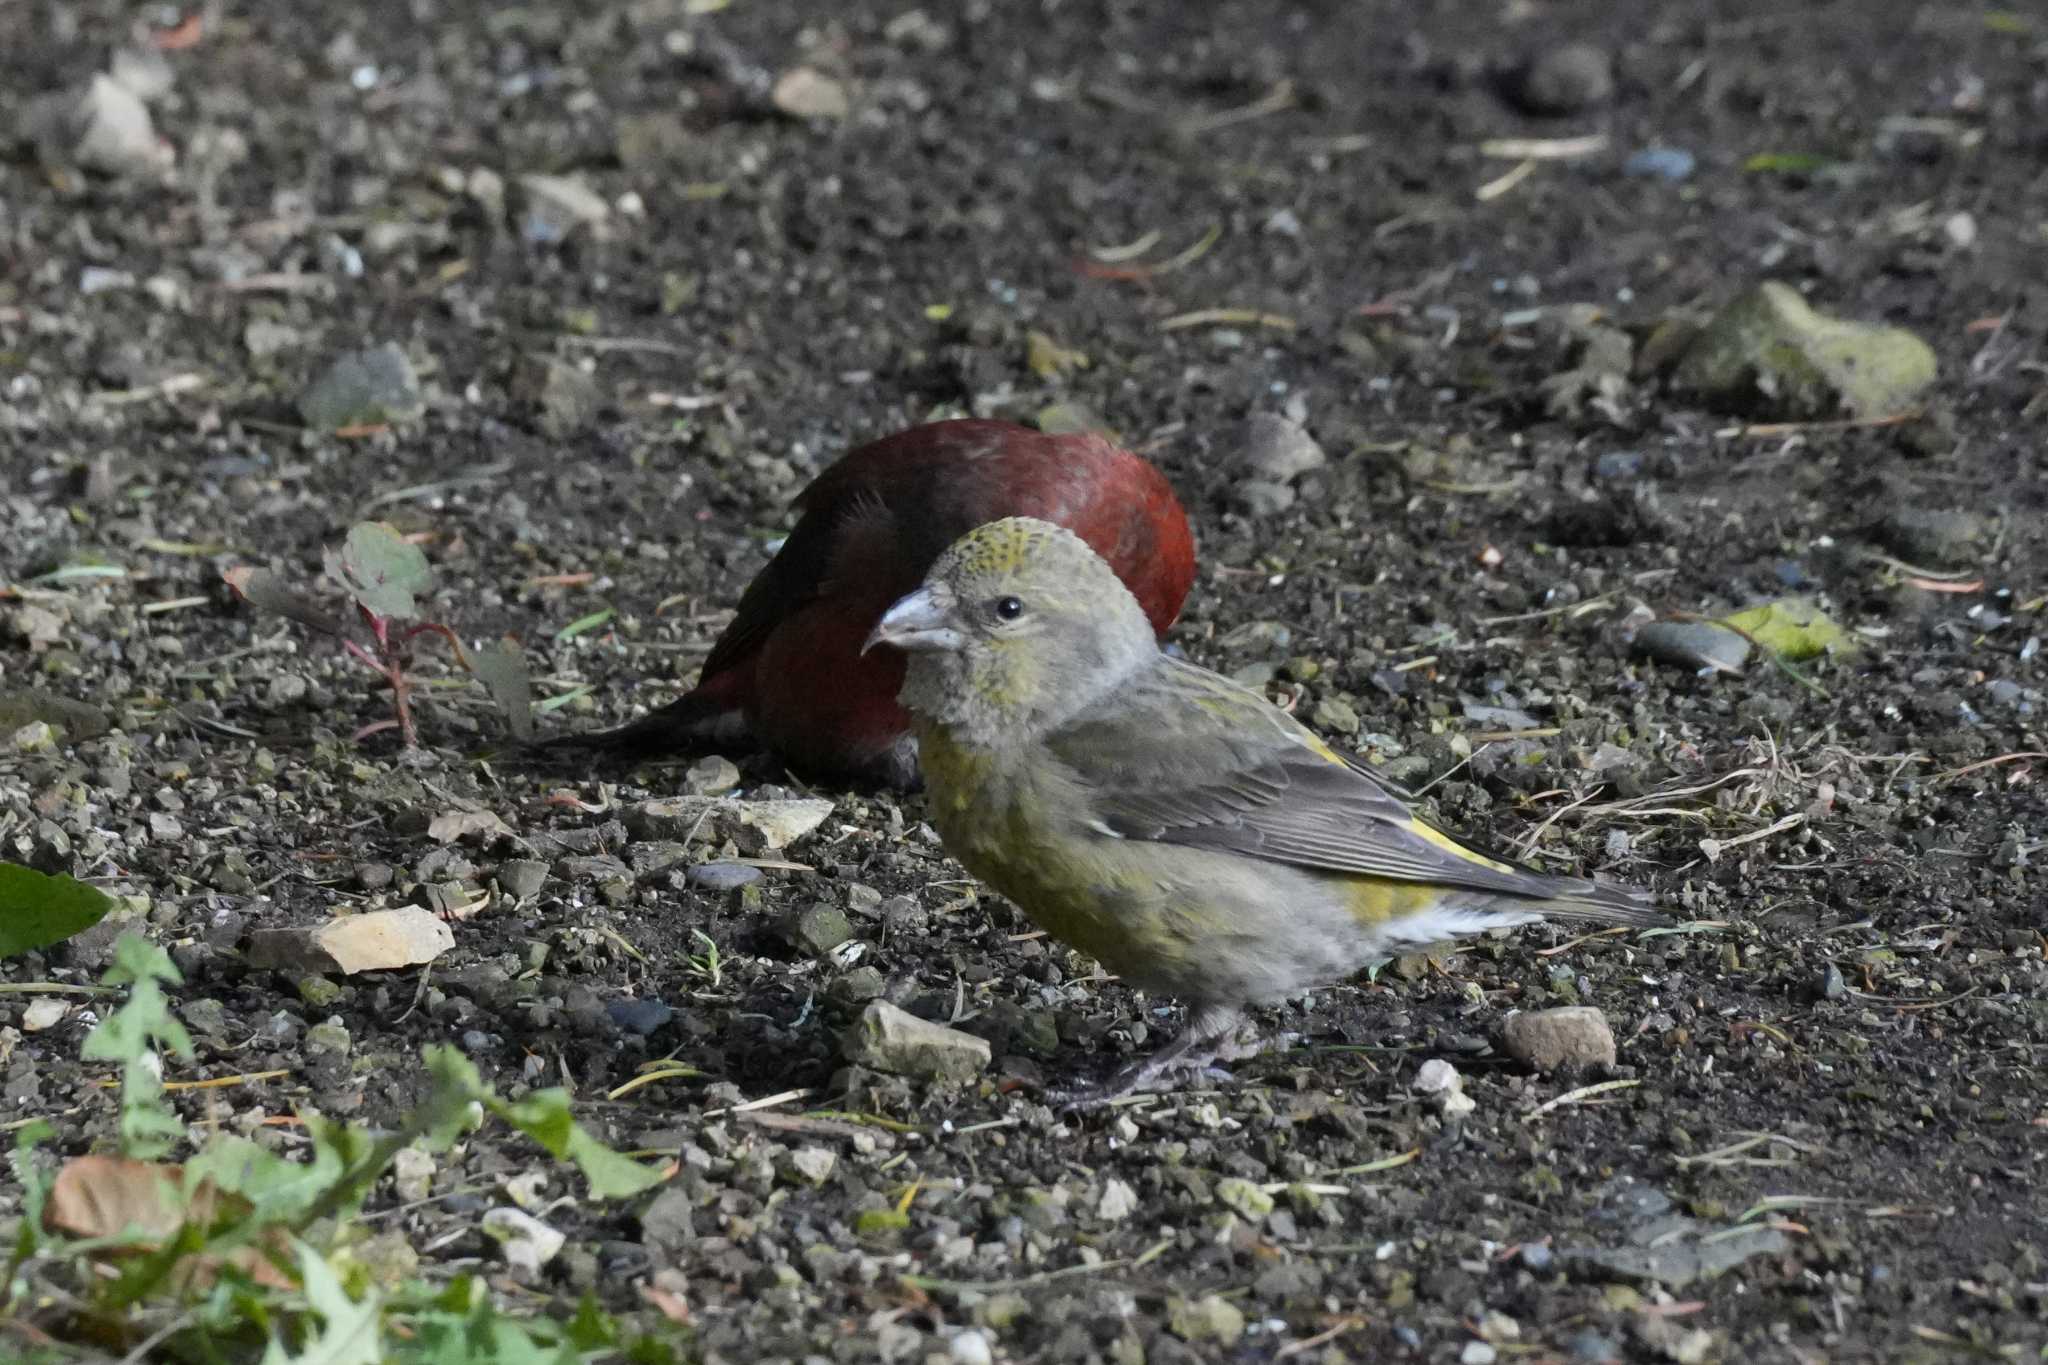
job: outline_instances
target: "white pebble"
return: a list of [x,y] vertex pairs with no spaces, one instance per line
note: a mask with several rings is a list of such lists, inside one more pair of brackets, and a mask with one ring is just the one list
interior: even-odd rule
[[1433,1094],[1462,1088],[1462,1079],[1450,1063],[1439,1058],[1432,1058],[1421,1065],[1413,1082],[1413,1088],[1422,1093]]
[[994,1357],[990,1341],[984,1333],[977,1329],[967,1329],[959,1332],[951,1339],[949,1352],[953,1360],[960,1362],[964,1365],[992,1365]]

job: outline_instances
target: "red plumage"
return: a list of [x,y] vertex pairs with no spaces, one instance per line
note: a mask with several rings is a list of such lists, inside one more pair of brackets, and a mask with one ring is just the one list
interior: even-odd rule
[[906,660],[893,649],[860,655],[861,644],[886,607],[917,587],[938,555],[968,529],[1007,516],[1028,516],[1059,523],[1081,536],[1114,567],[1162,635],[1176,618],[1192,583],[1195,553],[1185,514],[1163,476],[1148,462],[1093,433],[1052,436],[1004,421],[956,420],[918,426],[857,448],[820,475],[795,500],[803,515],[779,551],[752,581],[691,692],[625,727],[566,740],[632,752],[656,753],[753,743],[777,753],[794,770],[815,776],[911,785],[916,777],[907,716],[896,700]]

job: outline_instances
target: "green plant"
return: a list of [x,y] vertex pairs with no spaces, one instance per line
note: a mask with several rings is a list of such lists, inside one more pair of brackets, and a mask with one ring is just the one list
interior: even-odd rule
[[428,1096],[393,1132],[378,1132],[309,1112],[300,1116],[311,1144],[305,1159],[293,1159],[247,1138],[217,1132],[181,1165],[162,1161],[187,1133],[166,1099],[158,1058],[192,1054],[165,990],[180,977],[163,952],[138,935],[121,939],[107,983],[128,988],[126,1001],[87,1039],[86,1057],[120,1063],[120,1154],[76,1157],[53,1170],[38,1150],[56,1134],[45,1120],[19,1132],[10,1163],[24,1193],[23,1215],[7,1264],[0,1310],[0,1342],[34,1342],[38,1361],[98,1360],[109,1343],[133,1356],[255,1365],[462,1364],[473,1361],[578,1362],[607,1357],[653,1362],[675,1360],[673,1323],[658,1337],[635,1333],[587,1300],[570,1319],[514,1316],[479,1280],[465,1275],[439,1284],[417,1275],[381,1282],[355,1253],[365,1199],[407,1145],[442,1154],[490,1121],[507,1124],[580,1170],[594,1199],[625,1198],[658,1184],[666,1175],[611,1150],[574,1121],[565,1091],[545,1090],[511,1101],[496,1094],[466,1057],[449,1047],[427,1048]]
[[222,577],[238,595],[259,609],[279,613],[316,632],[337,639],[344,650],[383,677],[392,691],[395,719],[364,726],[355,736],[359,740],[396,724],[406,747],[416,747],[417,737],[410,706],[411,682],[405,671],[412,641],[424,633],[442,636],[464,669],[475,671],[455,634],[446,624],[421,619],[418,598],[430,588],[433,575],[423,552],[386,523],[366,522],[352,526],[341,547],[327,547],[324,561],[327,575],[348,594],[368,639],[359,641],[349,623],[268,570],[245,565],[228,568]]
[[711,989],[718,989],[722,983],[722,958],[716,943],[701,930],[693,929],[692,935],[703,943],[705,950],[702,954],[691,954],[686,959],[686,967],[690,974],[704,978]]

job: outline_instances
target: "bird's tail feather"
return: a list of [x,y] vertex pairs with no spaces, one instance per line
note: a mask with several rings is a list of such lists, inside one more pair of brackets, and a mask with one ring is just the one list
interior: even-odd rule
[[700,688],[620,727],[555,736],[541,742],[538,747],[550,750],[579,749],[618,754],[655,755],[697,752],[746,744],[750,733],[742,712]]
[[1541,899],[1528,907],[1540,911],[1546,918],[1571,919],[1641,928],[1668,926],[1673,920],[1657,909],[1652,893],[1619,884],[1576,878],[1553,878]]

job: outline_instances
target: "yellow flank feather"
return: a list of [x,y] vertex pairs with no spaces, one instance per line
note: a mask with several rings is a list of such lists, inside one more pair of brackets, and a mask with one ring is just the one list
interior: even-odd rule
[[1420,820],[1410,818],[1407,827],[1414,835],[1451,853],[1463,861],[1498,872],[1513,873],[1519,871],[1511,865],[1493,859],[1472,849]]
[[1362,925],[1384,924],[1407,916],[1422,914],[1434,908],[1444,895],[1443,888],[1425,883],[1407,882],[1364,876],[1354,875],[1345,879],[1345,893],[1352,916]]

